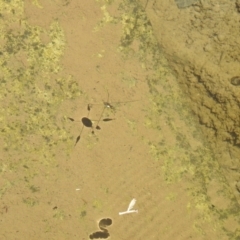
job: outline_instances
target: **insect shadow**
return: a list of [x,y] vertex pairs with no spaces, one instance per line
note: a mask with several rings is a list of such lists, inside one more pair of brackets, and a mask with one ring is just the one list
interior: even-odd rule
[[[80,132],[76,139],[75,143],[75,147],[76,145],[79,141],[81,137],[81,135],[83,131],[84,127],[91,128],[92,130],[92,134],[94,134],[94,130],[93,123],[95,120],[91,120],[89,117],[90,112],[91,108],[90,104],[89,103],[87,107],[88,113],[87,117],[82,117],[81,121],[82,123],[82,127]],[[101,119],[101,118],[97,120],[97,124],[98,123],[101,121],[107,122],[110,121],[115,120],[112,118],[105,118]],[[78,121],[73,118],[68,117],[69,120],[73,122],[81,122],[79,121]],[[100,128],[101,127],[97,126],[96,129],[100,130]]]
[[[82,123],[82,127],[80,132],[76,139],[75,143],[75,147],[76,145],[79,141],[81,137],[81,135],[83,131],[84,127],[91,128],[92,130],[92,134],[94,134],[93,122],[88,118],[89,114],[89,111],[87,117],[82,117],[81,121]],[[68,117],[69,120],[71,121],[80,122],[78,121],[77,121],[73,118]]]
[[[96,122],[96,126],[95,128],[98,130],[102,129],[101,128],[99,125],[100,121],[107,122],[114,120],[116,119],[114,118],[103,118],[103,116],[104,112],[107,108],[112,110],[115,111],[115,107],[109,102],[109,92],[108,94],[107,101],[103,101],[103,103],[88,104],[87,107],[88,112],[87,117],[82,117],[81,121],[82,123],[82,127],[80,132],[76,139],[75,143],[75,147],[79,141],[81,137],[84,127],[91,128],[92,130],[92,134],[94,134],[94,125],[93,123]],[[97,120],[91,120],[89,117],[90,112],[93,107],[93,106],[97,105],[101,105],[99,104],[103,105],[103,108],[99,117]],[[132,101],[114,102],[112,103],[122,103],[133,102],[140,101],[138,100],[132,100]],[[77,121],[73,118],[68,117],[69,120],[71,121],[80,122],[78,121]]]

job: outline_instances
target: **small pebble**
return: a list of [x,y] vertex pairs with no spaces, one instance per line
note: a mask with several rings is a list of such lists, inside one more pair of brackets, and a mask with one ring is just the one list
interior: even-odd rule
[[240,86],[240,76],[234,76],[236,77],[232,77],[230,81],[232,85],[236,86]]

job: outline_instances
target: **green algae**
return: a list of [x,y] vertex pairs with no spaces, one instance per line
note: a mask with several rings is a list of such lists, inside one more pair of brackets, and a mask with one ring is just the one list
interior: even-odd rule
[[[188,101],[178,86],[177,81],[159,44],[155,38],[151,24],[144,9],[138,1],[132,0],[125,0],[121,1],[103,1],[102,11],[104,16],[99,25],[101,28],[106,24],[121,24],[122,30],[122,35],[118,49],[125,58],[135,58],[139,60],[142,66],[148,73],[146,80],[148,84],[151,104],[146,110],[147,114],[145,118],[145,126],[158,132],[158,140],[143,139],[148,146],[153,159],[161,163],[162,167],[162,171],[166,185],[176,183],[181,181],[185,183],[186,189],[191,199],[187,207],[190,212],[197,210],[198,216],[194,222],[192,227],[202,235],[206,235],[204,228],[207,224],[211,224],[212,231],[216,232],[216,236],[226,236],[230,239],[239,239],[239,206],[233,193],[221,170],[221,168],[216,157],[212,152],[197,126],[196,122],[189,109]],[[110,4],[115,4],[115,9],[120,10],[121,14],[113,16],[109,13],[108,8]],[[164,136],[162,129],[167,129],[173,139],[171,141]],[[133,43],[137,43],[138,47],[137,51],[133,48]],[[232,228],[226,227],[231,225]]]
[[64,117],[56,117],[63,114],[58,111],[66,100],[74,99],[80,96],[81,92],[77,83],[71,76],[67,76],[62,73],[60,62],[65,46],[65,38],[63,30],[57,21],[53,21],[47,28],[31,25],[24,16],[24,1],[18,0],[11,1],[2,1],[0,4],[0,10],[1,14],[0,21],[0,42],[2,43],[0,47],[0,100],[1,98],[0,119],[1,131],[0,131],[3,155],[3,159],[0,166],[0,172],[4,173],[9,172],[16,172],[21,168],[25,175],[25,181],[33,178],[38,170],[33,166],[40,164],[47,165],[45,166],[56,164],[56,155],[67,156],[72,148],[73,137],[70,134],[65,122]]

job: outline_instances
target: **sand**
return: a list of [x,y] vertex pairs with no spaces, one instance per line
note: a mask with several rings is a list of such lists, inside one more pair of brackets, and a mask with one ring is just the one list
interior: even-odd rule
[[[0,209],[1,222],[0,239],[96,239],[96,235],[109,239],[154,239],[238,239],[239,207],[235,192],[230,184],[217,155],[192,108],[191,101],[181,85],[174,69],[159,44],[156,31],[147,14],[150,2],[145,9],[136,1],[57,1],[38,0],[21,2],[1,3],[4,10],[2,42],[2,63],[6,61],[1,70],[2,90],[1,138],[0,191],[1,202]],[[137,199],[133,209],[139,211],[123,215],[118,214],[126,210],[132,199]],[[90,120],[92,127],[84,126],[80,120],[84,117]]]

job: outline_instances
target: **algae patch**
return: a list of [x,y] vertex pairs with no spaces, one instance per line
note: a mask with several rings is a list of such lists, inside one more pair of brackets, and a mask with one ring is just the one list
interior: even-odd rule
[[[108,7],[109,1],[103,1],[104,7],[102,6],[104,17],[101,23],[101,27],[108,23],[121,24],[122,28],[122,35],[118,50],[122,53],[125,58],[137,58],[140,62],[142,66],[148,73],[146,80],[149,88],[151,105],[146,111],[145,126],[158,132],[159,140],[144,139],[154,160],[161,162],[162,170],[166,185],[175,183],[181,181],[185,183],[187,193],[191,198],[187,208],[193,212],[197,211],[198,215],[192,226],[194,228],[203,235],[206,235],[205,228],[207,225],[211,227],[211,231],[216,232],[216,236],[230,236],[232,240],[239,237],[237,223],[240,220],[236,213],[240,211],[235,198],[220,168],[217,158],[212,153],[197,126],[194,118],[188,108],[188,103],[177,83],[175,76],[169,67],[162,50],[154,35],[152,27],[143,8],[138,1],[124,0],[111,2],[111,4],[116,4],[115,8],[123,12],[115,16],[109,16]],[[134,49],[133,45],[138,46],[138,50]],[[228,228],[231,222],[232,229]]]
[[[0,49],[0,94],[1,102],[0,115],[1,135],[4,158],[0,172],[12,171],[16,171],[19,166],[25,166],[26,169],[35,162],[42,163],[47,165],[52,163],[58,151],[63,157],[69,152],[72,142],[72,137],[65,125],[63,117],[57,119],[56,116],[62,103],[68,99],[73,99],[81,95],[77,82],[70,76],[65,76],[61,73],[60,58],[62,57],[65,46],[65,41],[64,32],[57,21],[53,21],[47,29],[37,26],[30,25],[23,15],[23,1],[10,1],[0,3],[1,16],[0,21],[1,28],[0,41],[2,43]],[[43,36],[47,40],[43,41]]]

